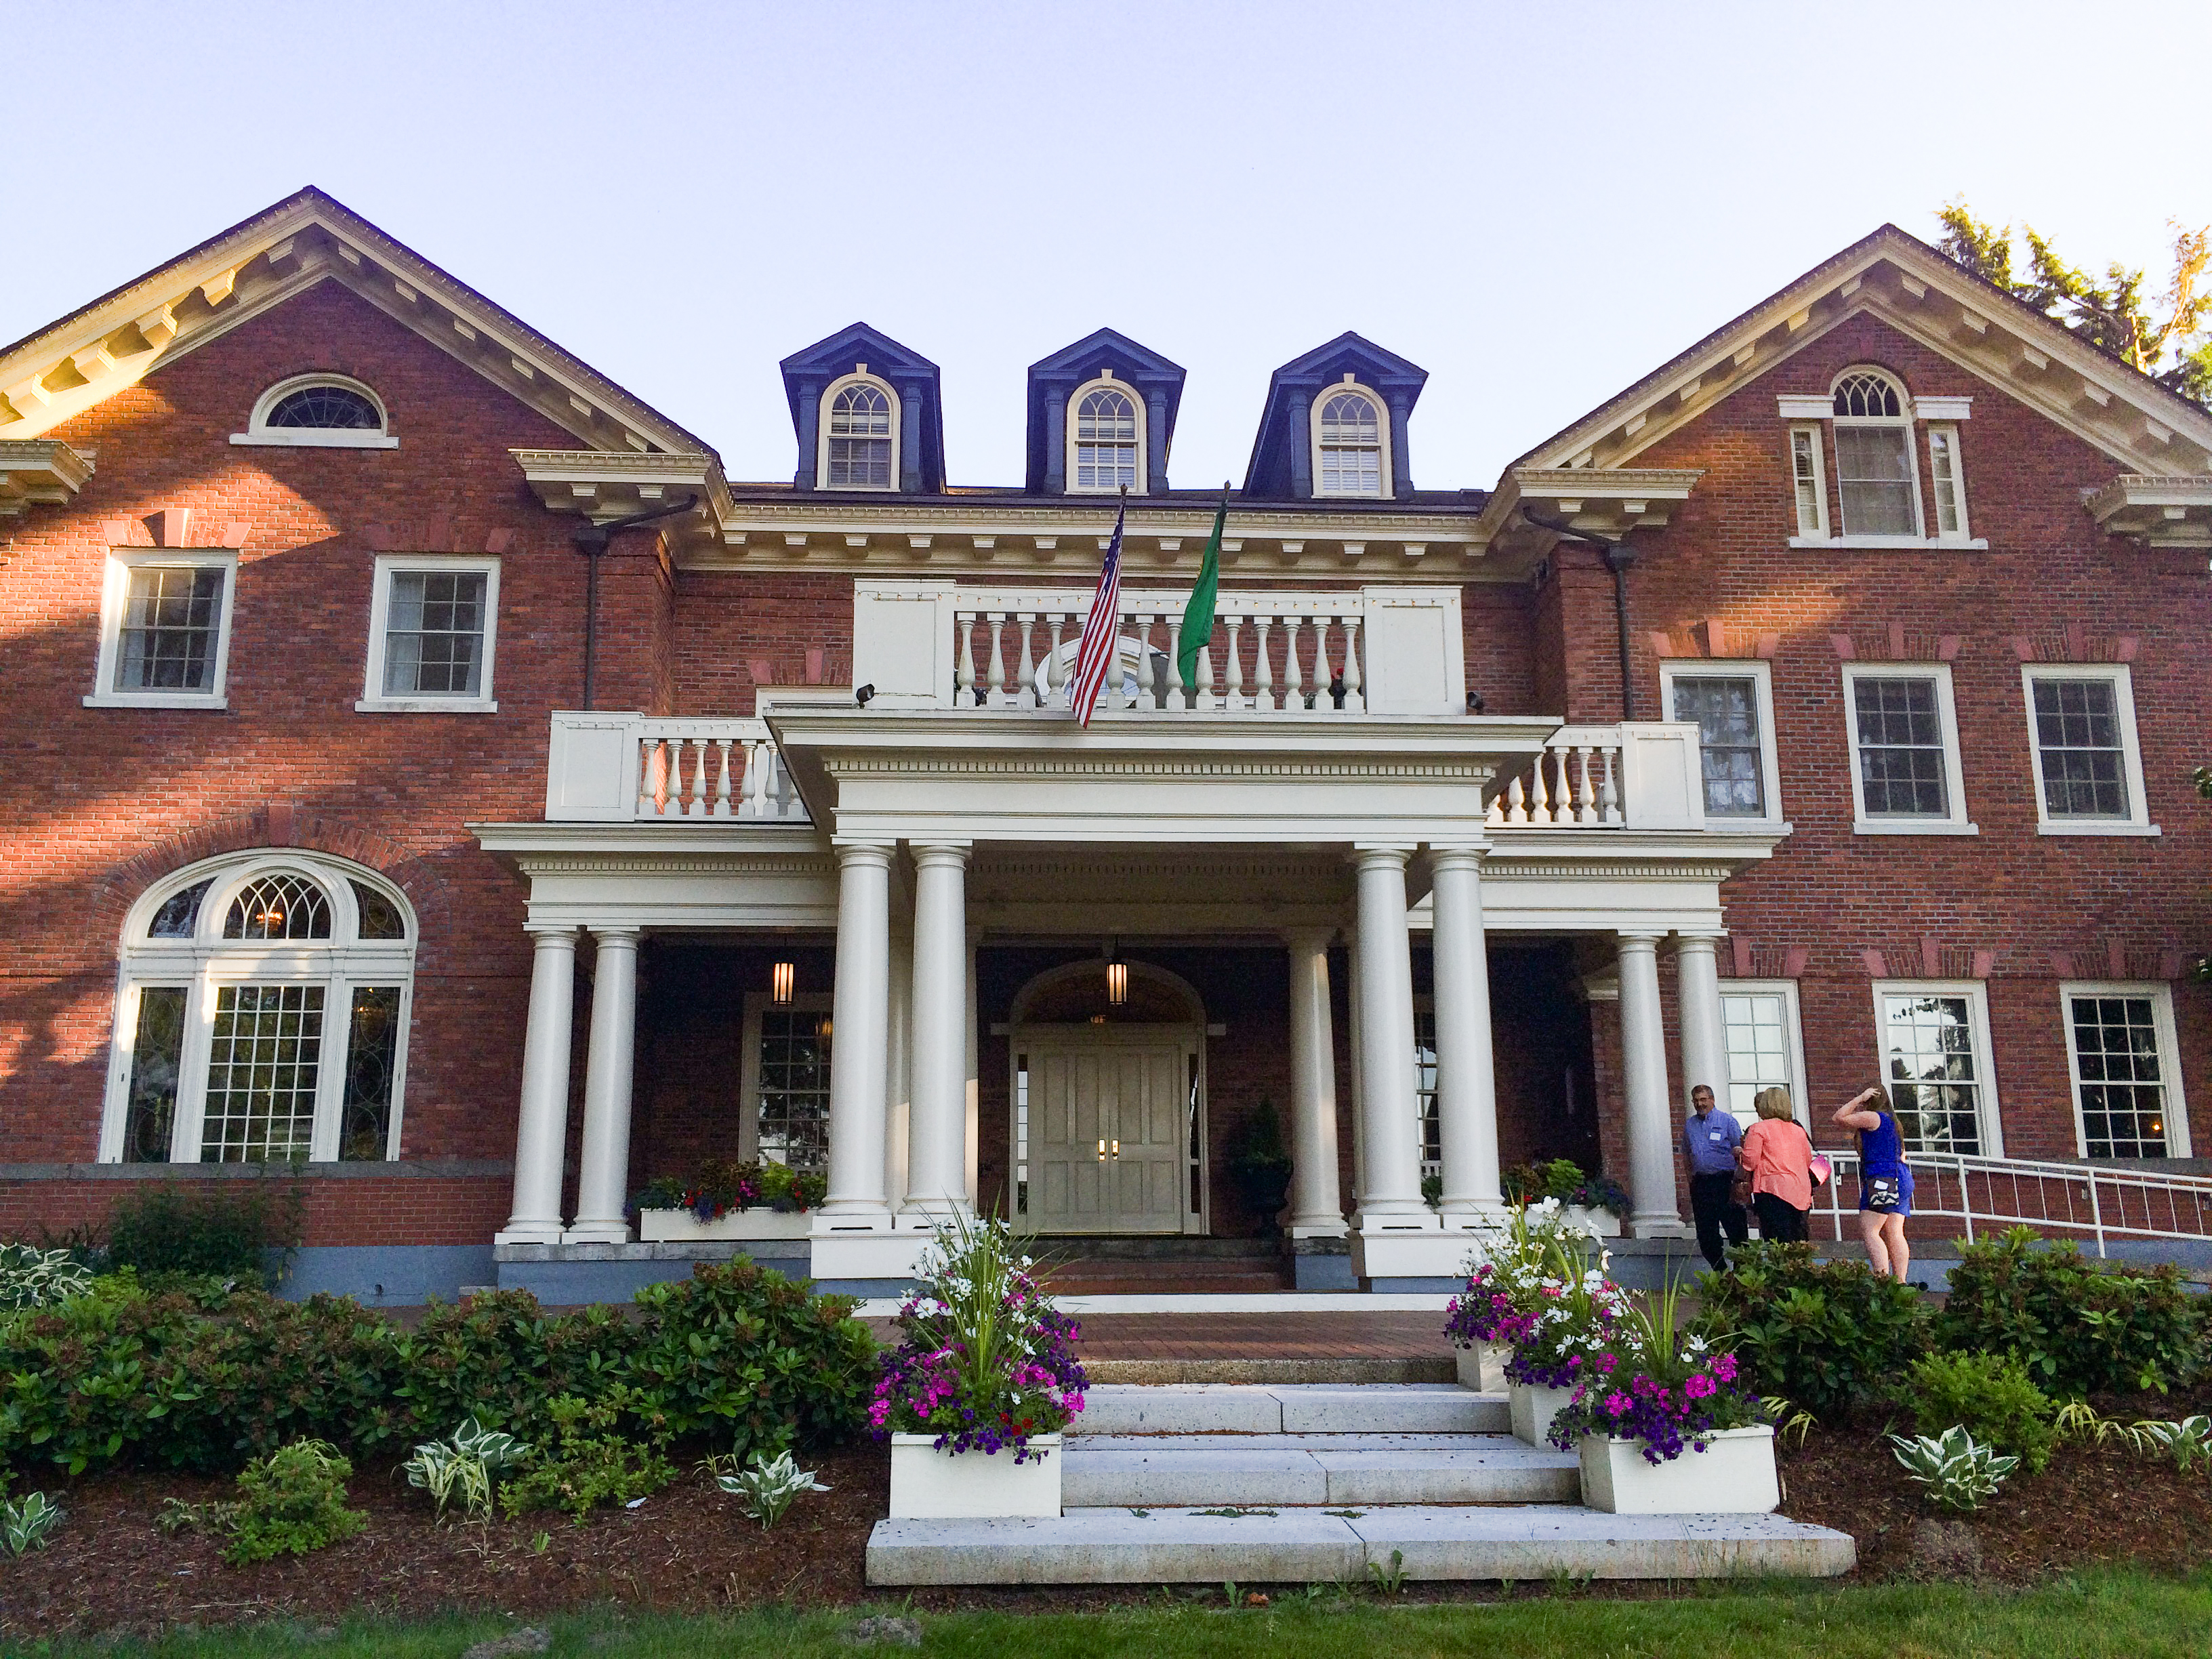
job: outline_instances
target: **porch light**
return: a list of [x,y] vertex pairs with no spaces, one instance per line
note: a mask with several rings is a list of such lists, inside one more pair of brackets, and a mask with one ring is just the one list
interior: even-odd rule
[[1119,1007],[1126,1003],[1127,989],[1127,967],[1125,962],[1115,960],[1108,962],[1105,970],[1109,1005]]
[[795,963],[787,961],[775,963],[772,970],[772,1000],[777,1005],[789,1005],[793,1000],[795,979]]

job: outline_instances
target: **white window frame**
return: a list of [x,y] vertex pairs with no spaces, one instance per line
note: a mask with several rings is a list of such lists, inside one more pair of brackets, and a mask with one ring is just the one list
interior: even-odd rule
[[1717,826],[1753,828],[1778,826],[1785,822],[1781,799],[1778,740],[1774,723],[1771,664],[1761,659],[1662,659],[1660,665],[1662,719],[1674,720],[1674,685],[1676,678],[1751,678],[1754,683],[1757,715],[1759,724],[1759,742],[1762,792],[1766,809],[1762,817],[1710,814],[1709,823]]
[[2089,1158],[2071,1001],[2076,996],[2119,996],[2148,998],[2152,1003],[2162,1084],[2166,1090],[2166,1157],[2185,1158],[2194,1156],[2183,1082],[2183,1070],[2170,985],[2158,981],[2066,981],[2059,985],[2059,1011],[2074,1102],[2077,1157]]
[[[379,555],[374,561],[363,692],[354,706],[357,712],[437,713],[497,713],[494,687],[501,560],[489,556]],[[483,574],[486,579],[482,675],[477,695],[434,694],[390,696],[383,694],[391,598],[393,575],[423,572]]]
[[[823,391],[817,408],[817,455],[815,476],[817,489],[889,494],[899,491],[902,464],[902,407],[898,393],[886,380],[870,373],[865,362],[854,372],[832,381]],[[838,395],[854,385],[866,385],[881,393],[888,401],[890,418],[890,464],[888,484],[881,485],[832,484],[829,482],[831,434],[830,416]]]
[[[1844,545],[1863,545],[1903,540],[1913,544],[1928,538],[1928,521],[1922,486],[1915,406],[1910,393],[1896,376],[1875,366],[1861,364],[1844,368],[1831,383],[1830,424],[1836,428],[1864,428],[1901,431],[1904,454],[1911,487],[1913,527],[1911,532],[1874,532],[1853,534],[1844,509],[1839,444],[1830,447],[1838,452],[1835,459],[1838,528]],[[1832,398],[1845,380],[1860,376],[1877,376],[1898,394],[1899,416],[1839,416],[1833,413]]]
[[[2134,704],[2130,667],[2124,664],[2027,663],[2022,665],[2023,702],[2039,836],[2160,836],[2161,827],[2149,821]],[[2116,712],[2121,732],[2129,811],[2124,819],[2106,819],[2050,816],[2045,787],[2044,769],[2034,705],[2035,684],[2039,680],[2104,680],[2114,685]]]
[[[310,984],[325,987],[323,1036],[309,1163],[338,1162],[352,991],[357,987],[399,987],[391,1109],[384,1162],[398,1160],[402,1143],[418,919],[404,895],[390,882],[361,866],[297,849],[270,849],[199,861],[156,883],[131,908],[120,945],[114,1019],[98,1151],[100,1163],[122,1162],[141,992],[149,987],[183,987],[186,991],[170,1162],[200,1164],[217,990],[246,984]],[[321,885],[331,908],[331,932],[329,940],[226,940],[221,934],[228,908],[241,889],[258,878],[280,872],[309,874]],[[190,939],[149,939],[147,931],[161,904],[175,893],[212,878]],[[396,905],[406,934],[400,941],[362,939],[353,882],[374,888]]]
[[[1785,1060],[1790,1074],[1784,1085],[1789,1088],[1798,1123],[1811,1129],[1810,1106],[1806,1094],[1802,1015],[1798,981],[1791,979],[1723,978],[1720,982],[1720,995],[1723,1000],[1732,995],[1776,995],[1781,999],[1784,1008],[1785,1035]],[[1737,1114],[1740,1123],[1747,1127],[1757,1120],[1755,1113]],[[1723,1060],[1727,1060],[1725,1009],[1723,1006]],[[1732,1079],[1723,1079],[1721,1086],[1727,1090]],[[1734,1112],[1732,1103],[1723,1101],[1721,1104]]]
[[[82,699],[84,707],[227,709],[227,671],[239,569],[239,554],[232,550],[111,548],[104,575],[94,690]],[[131,571],[149,567],[176,568],[221,568],[226,572],[210,685],[204,692],[167,689],[118,691],[113,689]]]
[[[1968,817],[1950,665],[1946,663],[1848,663],[1842,665],[1843,711],[1846,729],[1855,833],[1864,835],[1978,835],[1978,826]],[[1865,807],[1856,706],[1856,684],[1861,678],[1934,679],[1947,774],[1948,815],[1945,819],[1890,817],[1869,818]]]
[[[1932,501],[1933,522],[1929,527],[1931,539],[1946,544],[1971,541],[1971,530],[1960,424],[1948,421],[1923,421],[1922,440]],[[1957,522],[1950,531],[1942,528],[1943,482],[1938,474],[1936,449],[1939,437],[1948,445],[1951,463],[1950,493]]]
[[[1982,1144],[1980,1152],[1965,1156],[2001,1158],[2005,1156],[1986,985],[1979,980],[1881,980],[1871,981],[1876,1055],[1876,1075],[1885,1085],[1885,1109],[1894,1109],[1886,1090],[1895,1083],[1890,1075],[1886,1036],[1887,1026],[1886,1000],[1890,997],[1954,996],[1966,999],[1969,1025],[1978,1073],[1980,1107],[1977,1120]],[[1941,1153],[1917,1153],[1908,1150],[1905,1155],[1908,1162],[1917,1157],[1942,1157]]]
[[[1777,410],[1790,428],[1789,470],[1796,533],[1787,539],[1790,549],[1987,550],[1988,541],[1971,536],[1961,448],[1957,447],[1959,424],[1970,418],[1971,396],[1911,396],[1895,374],[1875,365],[1856,364],[1836,375],[1826,395],[1780,394]],[[1846,378],[1855,374],[1877,374],[1898,391],[1904,416],[1896,423],[1906,428],[1918,535],[1845,535],[1833,520],[1827,494],[1832,486],[1836,493],[1835,510],[1841,511],[1841,481],[1826,428],[1838,424],[1893,424],[1891,417],[1837,417],[1833,412],[1834,389]],[[1934,488],[1934,461],[1926,434],[1940,427],[1950,431],[1954,447],[1954,489],[1960,523],[1954,534],[1930,527],[1925,490]],[[1796,440],[1799,434],[1810,435],[1818,479],[1818,523],[1809,525],[1797,507]],[[1929,471],[1925,486],[1922,478],[1923,465]]]
[[[1798,532],[1792,544],[1825,544],[1829,538],[1829,518],[1827,507],[1828,477],[1826,469],[1824,431],[1820,424],[1800,422],[1789,427],[1790,489]],[[1811,514],[1809,520],[1805,509],[1808,503],[1801,497],[1798,447],[1802,439],[1808,447],[1812,477]]]
[[1110,370],[1076,388],[1070,395],[1065,408],[1065,453],[1063,483],[1067,495],[1117,495],[1120,486],[1084,486],[1078,484],[1078,433],[1079,413],[1084,400],[1094,392],[1110,388],[1127,399],[1135,411],[1135,481],[1128,487],[1131,494],[1143,495],[1149,492],[1148,463],[1149,413],[1146,400],[1133,384],[1116,379]]
[[[1309,422],[1311,476],[1314,498],[1334,500],[1388,500],[1393,498],[1392,439],[1389,407],[1377,392],[1346,373],[1340,381],[1324,386],[1310,405]],[[1379,446],[1379,489],[1374,493],[1328,490],[1322,489],[1322,414],[1330,398],[1352,393],[1364,398],[1376,413]]]
[[772,992],[750,990],[744,993],[740,1071],[739,1143],[741,1161],[756,1161],[760,1158],[758,1112],[761,1103],[761,1048],[764,1012],[778,1008],[801,1012],[833,1013],[833,993],[795,993],[789,1003],[775,1004]]
[[[237,446],[376,449],[398,448],[400,441],[389,431],[389,411],[374,388],[348,376],[330,373],[311,373],[289,377],[265,389],[252,408],[246,431],[231,434],[229,442]],[[377,411],[380,424],[374,428],[270,428],[266,420],[278,402],[293,392],[317,386],[329,386],[351,392],[366,398]]]

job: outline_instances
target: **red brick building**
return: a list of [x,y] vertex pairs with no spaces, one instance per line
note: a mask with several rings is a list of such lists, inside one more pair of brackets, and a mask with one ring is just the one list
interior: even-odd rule
[[[496,1277],[562,1297],[613,1292],[720,1249],[800,1258],[833,1283],[895,1281],[932,1222],[964,1204],[1012,1209],[1046,1232],[1247,1235],[1260,1226],[1233,1159],[1263,1102],[1277,1109],[1297,1165],[1286,1213],[1305,1282],[1435,1283],[1514,1164],[1568,1155],[1629,1188],[1638,1232],[1680,1231],[1675,1122],[1688,1085],[1787,1086],[1815,1115],[1878,1076],[1927,1158],[2183,1161],[2212,1029],[2187,969],[2207,948],[2204,749],[2212,419],[1888,227],[1766,300],[1477,489],[1416,489],[1408,424],[1425,372],[1351,334],[1278,370],[1221,543],[1218,620],[1188,663],[1179,633],[1217,505],[1166,477],[1182,369],[1107,329],[1032,367],[1025,478],[1000,488],[946,480],[936,365],[860,324],[784,362],[798,460],[789,483],[732,483],[709,446],[328,198],[307,191],[0,352],[0,1236],[97,1222],[131,1182],[290,1178],[307,1194],[297,1284],[403,1301]],[[823,1170],[829,1200],[805,1215],[750,1209],[705,1226],[629,1200],[714,1158]],[[1066,709],[1075,647],[1126,490],[1119,653],[1087,728]]]

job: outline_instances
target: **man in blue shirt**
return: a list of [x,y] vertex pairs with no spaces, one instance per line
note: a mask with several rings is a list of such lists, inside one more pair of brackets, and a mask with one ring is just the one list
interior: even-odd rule
[[1742,1140],[1742,1130],[1733,1113],[1717,1110],[1711,1087],[1700,1084],[1692,1090],[1692,1113],[1685,1122],[1680,1146],[1689,1170],[1689,1188],[1699,1249],[1715,1272],[1723,1271],[1726,1261],[1721,1236],[1724,1227],[1729,1243],[1741,1244],[1748,1235],[1744,1208],[1732,1201],[1732,1188],[1738,1168],[1736,1152]]

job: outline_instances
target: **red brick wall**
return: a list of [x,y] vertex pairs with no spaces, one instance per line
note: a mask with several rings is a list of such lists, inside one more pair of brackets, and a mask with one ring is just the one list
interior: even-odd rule
[[[417,1173],[380,1177],[308,1178],[299,1182],[305,1201],[302,1242],[310,1245],[483,1245],[507,1217],[513,1188],[511,1174],[434,1176]],[[102,1232],[112,1209],[127,1195],[149,1184],[140,1181],[63,1176],[60,1179],[0,1179],[0,1239],[36,1238],[82,1227]]]

